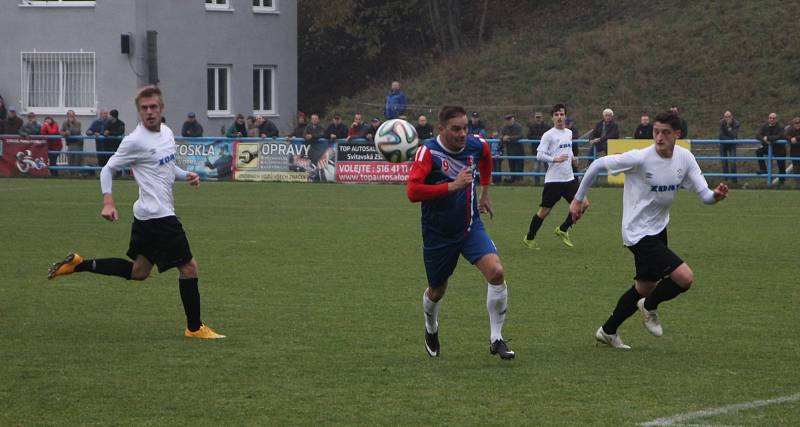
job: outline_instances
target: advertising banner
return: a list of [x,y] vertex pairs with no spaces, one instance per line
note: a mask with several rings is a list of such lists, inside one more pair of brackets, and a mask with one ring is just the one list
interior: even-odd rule
[[[645,148],[653,144],[653,139],[608,139],[608,154],[620,154],[635,149],[640,149]],[[624,172],[616,176],[609,174],[608,179],[608,183],[624,185]],[[691,140],[680,139],[676,141],[676,145],[691,150]]]
[[48,151],[46,139],[40,140],[16,137],[0,137],[0,176],[10,177],[11,176],[49,176],[48,161]]
[[296,182],[330,182],[335,181],[335,160],[334,151],[327,142],[319,141],[308,144],[284,141],[236,141],[234,147],[235,154],[234,171],[234,179],[238,181],[273,181]]
[[233,179],[232,169],[233,163],[234,142],[229,140],[203,141],[197,142],[183,141],[179,139],[176,142],[176,164],[183,169],[188,171],[197,173],[202,180],[221,181],[228,181]]
[[384,160],[373,144],[357,143],[340,143],[337,148],[336,159],[336,181],[343,183],[406,183],[410,171],[412,162],[400,163],[391,163]]

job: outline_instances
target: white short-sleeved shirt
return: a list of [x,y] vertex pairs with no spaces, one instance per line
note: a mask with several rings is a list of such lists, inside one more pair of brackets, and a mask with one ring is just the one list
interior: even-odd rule
[[568,182],[574,180],[572,165],[573,154],[572,149],[572,138],[573,134],[570,129],[558,129],[554,127],[545,132],[537,149],[537,153],[541,152],[553,158],[563,155],[568,155],[569,159],[563,162],[556,163],[550,161],[545,177],[545,183],[554,182]]
[[622,154],[606,156],[605,163],[609,172],[614,175],[625,173],[623,200],[622,239],[626,246],[634,245],[645,236],[659,234],[669,223],[669,210],[675,199],[677,190],[682,187],[699,194],[708,189],[708,185],[692,153],[684,148],[675,145],[672,158],[663,158],[656,153],[655,144],[645,149],[633,150]]
[[[117,170],[128,167],[133,171],[133,175],[139,187],[139,197],[133,206],[134,217],[140,220],[152,219],[175,215],[172,188],[175,178],[175,160],[176,148],[173,132],[165,125],[161,123],[160,132],[152,132],[139,123],[133,132],[124,138],[115,154],[111,156],[106,166],[113,170]],[[103,193],[110,192],[110,182],[103,185]]]

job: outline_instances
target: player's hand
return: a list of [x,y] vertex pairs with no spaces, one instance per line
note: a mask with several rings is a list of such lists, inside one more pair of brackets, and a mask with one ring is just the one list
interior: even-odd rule
[[456,191],[464,188],[472,184],[473,180],[473,173],[471,167],[464,167],[459,173],[456,178],[453,182],[449,183],[448,188],[451,191]]
[[186,180],[191,186],[198,187],[200,184],[200,178],[198,174],[193,172],[187,172],[186,179]]
[[483,193],[480,198],[478,206],[480,214],[489,214],[491,220],[493,218],[493,212],[490,198],[488,197],[488,193]]
[[720,201],[726,198],[728,194],[729,190],[729,187],[724,183],[719,183],[715,189],[714,190],[714,198],[716,201]]
[[562,154],[555,158],[554,159],[554,163],[560,163],[565,161],[569,159],[569,156],[564,154]]
[[588,199],[584,199],[583,201],[579,201],[575,198],[570,205],[570,213],[572,217],[573,222],[577,222],[583,215],[588,208],[589,204]]
[[104,204],[101,212],[101,216],[105,219],[112,222],[118,220],[118,212],[113,204]]

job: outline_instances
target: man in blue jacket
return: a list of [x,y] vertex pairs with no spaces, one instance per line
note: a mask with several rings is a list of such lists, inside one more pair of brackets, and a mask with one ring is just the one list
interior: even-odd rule
[[405,114],[407,105],[407,99],[405,93],[400,88],[400,83],[397,81],[393,81],[391,85],[391,91],[386,97],[384,114],[387,119],[391,119],[398,118],[398,116]]

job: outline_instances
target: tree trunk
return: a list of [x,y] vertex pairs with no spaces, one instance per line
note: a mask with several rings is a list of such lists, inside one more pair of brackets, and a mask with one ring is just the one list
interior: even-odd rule
[[460,49],[461,45],[460,28],[460,10],[455,3],[458,0],[447,0],[447,25],[451,38],[453,49],[456,50]]

